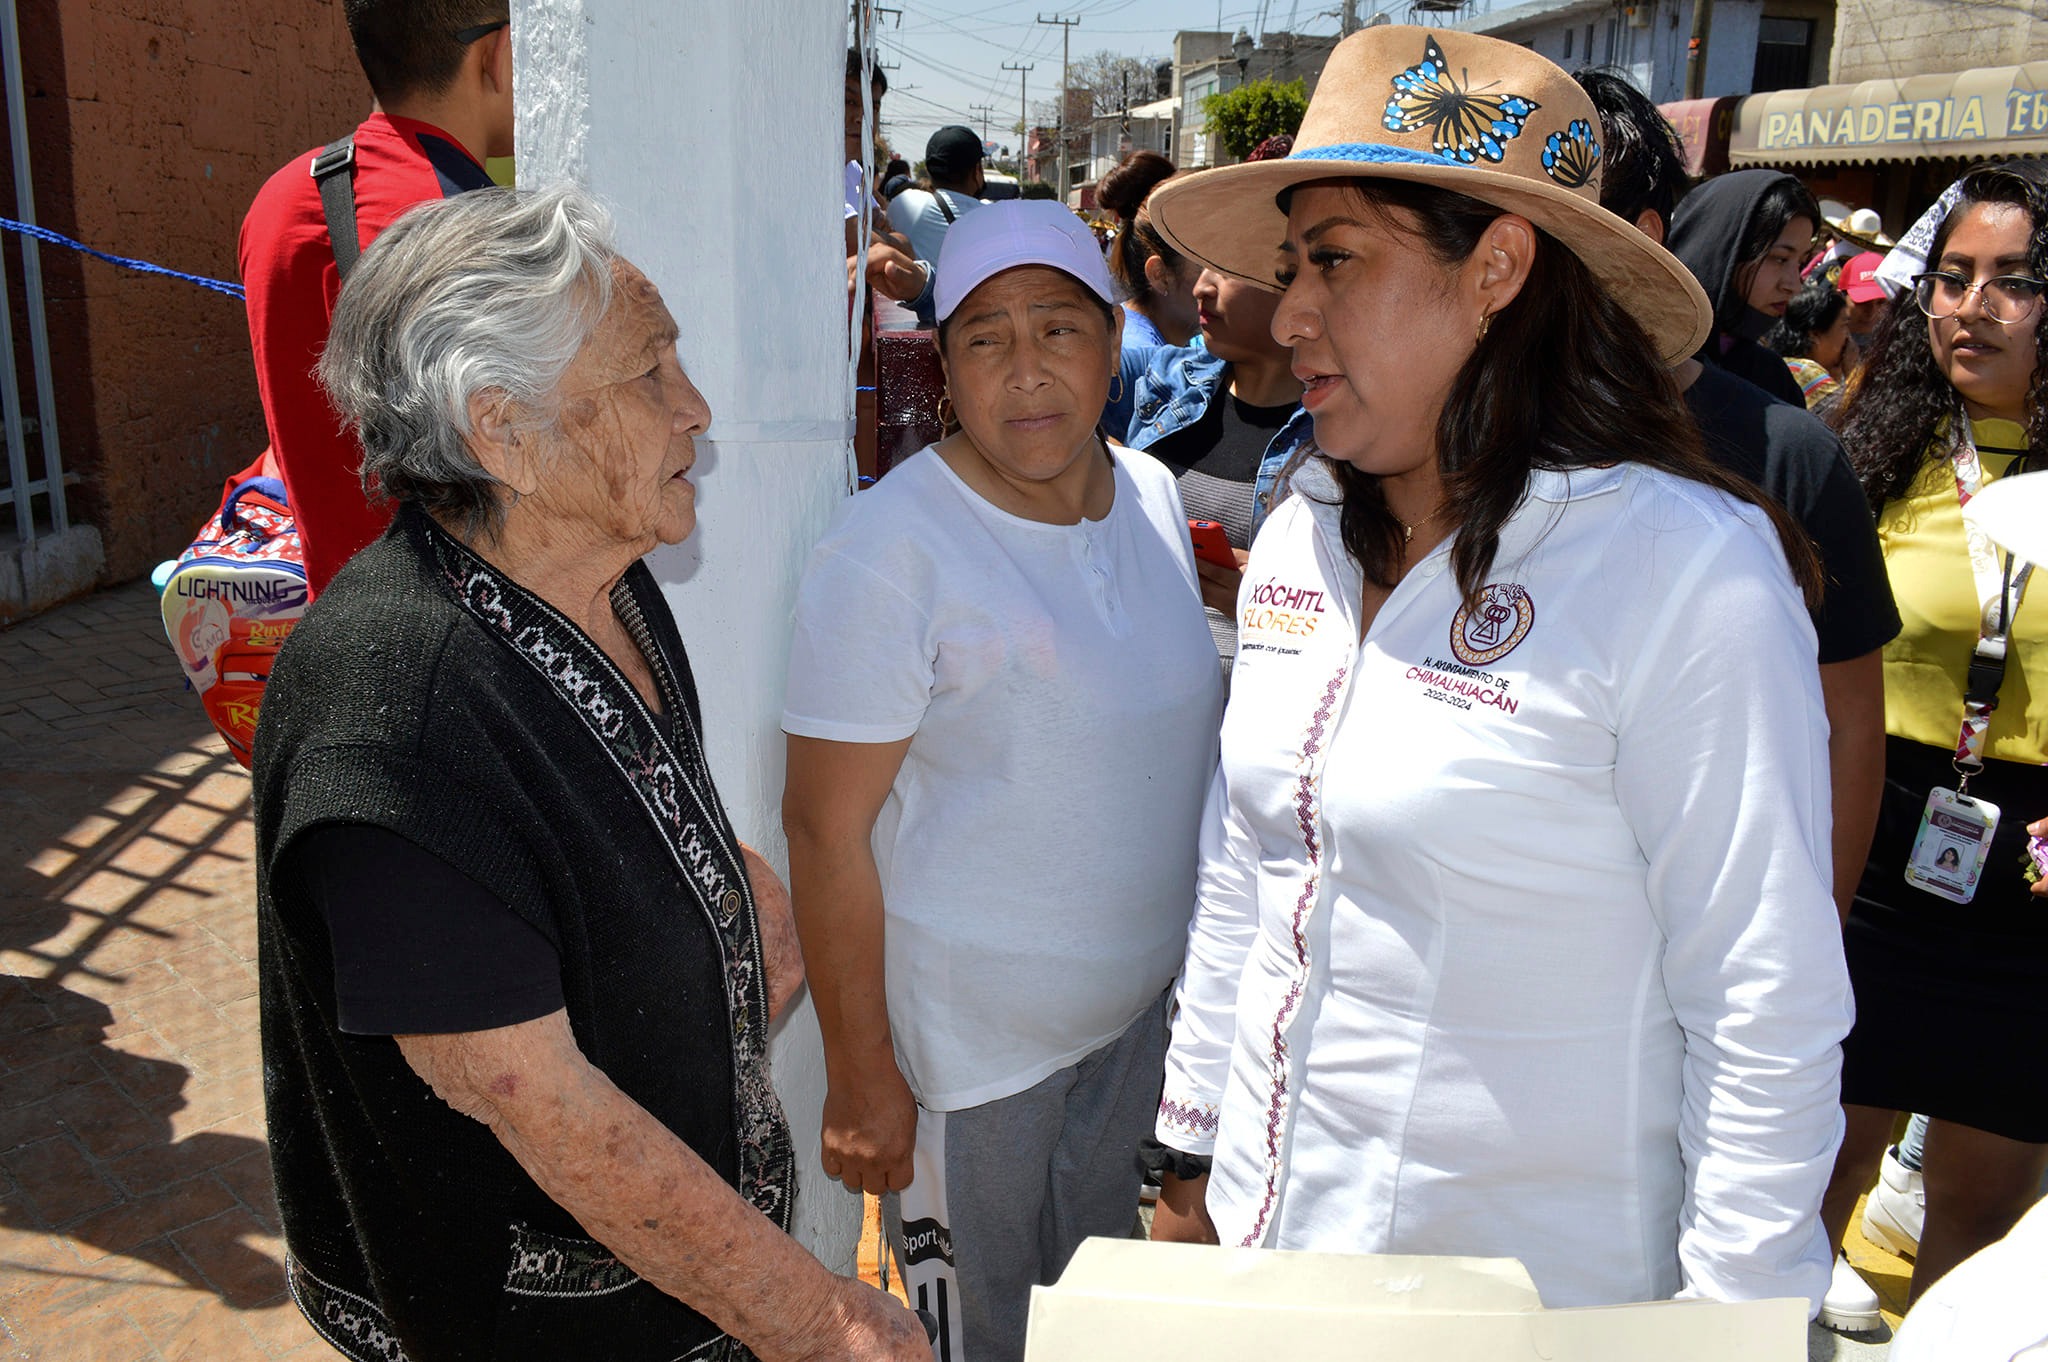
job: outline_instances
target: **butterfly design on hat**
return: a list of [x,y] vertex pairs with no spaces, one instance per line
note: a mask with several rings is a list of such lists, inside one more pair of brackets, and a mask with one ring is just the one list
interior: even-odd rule
[[1469,71],[1454,76],[1435,38],[1426,38],[1424,59],[1393,77],[1395,93],[1387,102],[1383,123],[1390,132],[1412,132],[1427,126],[1431,132],[1433,149],[1448,162],[1470,165],[1479,157],[1498,163],[1504,158],[1504,143],[1521,134],[1529,116],[1540,107],[1535,101],[1518,94],[1492,95],[1469,90]]
[[1153,224],[1178,251],[1220,272],[1272,289],[1276,250],[1287,233],[1287,191],[1317,181],[1382,178],[1441,187],[1524,218],[1587,266],[1601,286],[1641,324],[1660,355],[1672,363],[1696,351],[1712,329],[1712,307],[1688,270],[1659,245],[1598,205],[1604,162],[1601,124],[1591,100],[1561,67],[1517,44],[1481,35],[1384,24],[1349,35],[1332,51],[1287,158],[1225,167],[1162,184],[1151,199]]
[[1591,182],[1598,170],[1601,149],[1587,120],[1573,119],[1563,132],[1553,132],[1546,141],[1541,160],[1545,171],[1562,186],[1569,189],[1576,189]]

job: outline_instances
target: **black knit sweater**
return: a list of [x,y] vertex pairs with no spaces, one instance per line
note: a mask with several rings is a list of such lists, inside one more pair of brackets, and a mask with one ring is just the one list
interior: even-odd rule
[[754,911],[736,841],[705,769],[684,649],[649,573],[636,564],[613,598],[668,690],[676,740],[662,739],[637,695],[585,636],[409,508],[329,586],[284,648],[267,689],[252,767],[257,833],[262,1032],[270,1145],[296,1300],[327,1341],[357,1360],[747,1357],[703,1317],[638,1279],[538,1188],[483,1125],[450,1109],[411,1071],[391,1038],[343,1034],[336,1022],[333,963],[325,928],[289,853],[300,834],[329,821],[375,824],[402,835],[491,891],[556,945],[572,1033],[586,1057],[777,1223],[786,1227],[794,1173],[787,1128],[766,1082],[765,999]]

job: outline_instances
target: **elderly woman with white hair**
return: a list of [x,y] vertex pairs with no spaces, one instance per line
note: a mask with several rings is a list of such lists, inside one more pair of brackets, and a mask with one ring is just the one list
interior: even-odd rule
[[379,237],[341,295],[320,376],[364,446],[364,482],[399,504],[394,526],[343,570],[298,627],[273,672],[255,750],[262,1027],[270,1142],[294,1299],[326,1340],[350,1358],[929,1359],[917,1319],[885,1295],[825,1270],[786,1234],[795,1174],[790,1136],[767,1075],[765,1030],[802,978],[785,894],[771,871],[736,839],[704,760],[701,718],[682,642],[641,555],[693,529],[692,444],[711,416],[677,359],[677,326],[652,282],[614,251],[602,212],[574,191],[482,192],[414,209]]

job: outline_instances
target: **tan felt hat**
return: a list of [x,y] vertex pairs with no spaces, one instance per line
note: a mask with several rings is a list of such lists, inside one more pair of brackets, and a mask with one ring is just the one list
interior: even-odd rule
[[1830,233],[1868,252],[1884,253],[1897,244],[1882,232],[1882,219],[1875,210],[1867,208],[1849,209],[1838,200],[1824,199],[1820,204],[1825,228]]
[[1616,301],[1633,314],[1670,363],[1695,353],[1712,331],[1712,306],[1688,269],[1637,229],[1599,206],[1601,122],[1589,98],[1560,67],[1518,45],[1474,34],[1411,26],[1380,26],[1357,32],[1333,49],[1288,157],[1168,179],[1149,198],[1152,222],[1175,248],[1217,270],[1271,289],[1286,225],[1275,199],[1283,189],[1308,181],[1340,177],[1390,178],[1442,186],[1523,216],[1580,257]]

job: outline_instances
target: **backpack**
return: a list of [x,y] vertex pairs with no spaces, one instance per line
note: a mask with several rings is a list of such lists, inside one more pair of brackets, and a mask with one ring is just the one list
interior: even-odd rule
[[165,629],[187,679],[236,760],[248,767],[264,688],[276,653],[306,610],[308,586],[298,532],[270,450],[258,462],[228,480],[221,508],[164,575],[160,603]]
[[[254,464],[227,479],[220,508],[175,561],[161,565],[154,574],[166,633],[190,687],[198,694],[206,714],[240,764],[248,768],[263,695],[275,655],[307,608],[308,583],[300,537],[273,449],[266,449]],[[353,134],[323,148],[311,163],[337,264],[344,281],[360,255],[353,186]]]

